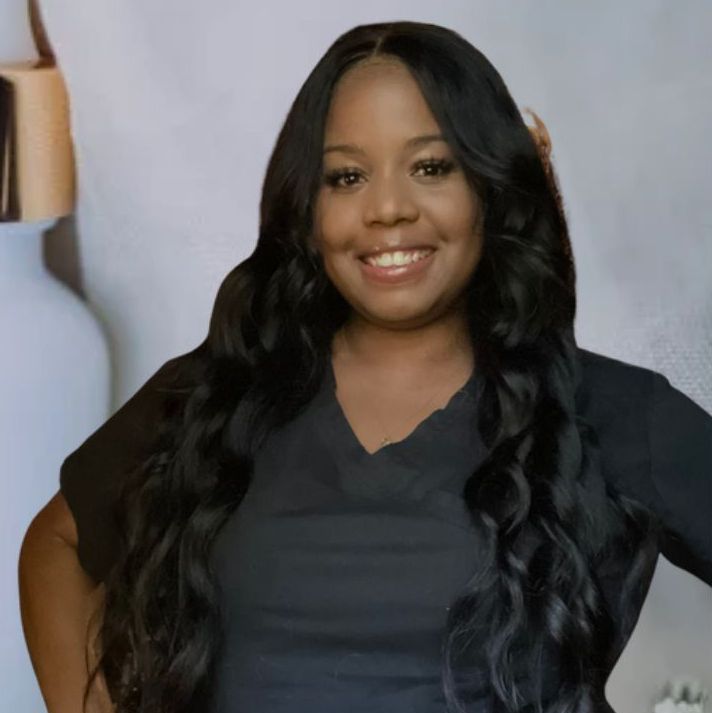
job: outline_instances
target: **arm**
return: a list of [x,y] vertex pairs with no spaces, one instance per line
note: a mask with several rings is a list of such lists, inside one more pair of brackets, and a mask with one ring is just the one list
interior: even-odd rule
[[[21,549],[19,565],[21,612],[25,637],[36,676],[50,713],[80,713],[83,690],[97,658],[93,651],[86,652],[86,637],[90,617],[103,603],[103,582],[116,557],[119,535],[112,513],[118,487],[128,472],[144,459],[151,445],[163,408],[165,396],[174,386],[184,360],[180,356],[167,362],[143,384],[133,396],[65,458],[60,468],[60,489],[32,521],[25,535]],[[107,713],[112,710],[102,677],[98,675],[93,683],[86,713]],[[94,621],[91,639],[98,628]],[[89,655],[89,668],[85,662],[85,654]]]
[[[22,625],[32,664],[49,713],[79,713],[82,709],[82,697],[88,678],[86,656],[91,667],[97,659],[85,646],[91,616],[103,602],[103,585],[96,583],[79,564],[77,553],[77,529],[72,515],[62,495],[58,492],[34,518],[26,533],[21,547],[18,571]],[[100,673],[95,679],[85,713],[109,713],[114,710]],[[97,628],[91,628],[92,639]]]

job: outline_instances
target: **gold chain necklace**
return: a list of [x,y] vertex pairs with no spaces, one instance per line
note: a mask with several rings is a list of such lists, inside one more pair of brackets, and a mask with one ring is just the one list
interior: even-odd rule
[[[412,414],[419,413],[428,406],[441,391],[438,391],[431,395],[429,399]],[[380,447],[393,443],[389,436],[385,435],[381,440],[379,446]],[[348,346],[348,340],[343,329],[339,334],[343,343]],[[386,433],[387,429],[383,425],[383,423],[377,414],[376,418],[381,428],[382,432]],[[359,379],[364,386],[366,384],[363,380]],[[455,371],[451,372],[455,374]]]

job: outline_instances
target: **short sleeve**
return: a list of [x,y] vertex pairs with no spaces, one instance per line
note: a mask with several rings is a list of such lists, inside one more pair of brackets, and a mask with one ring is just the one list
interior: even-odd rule
[[111,416],[64,459],[60,469],[60,489],[75,519],[78,536],[78,558],[84,570],[98,582],[104,579],[116,556],[119,540],[112,509],[122,477],[140,464],[149,453],[162,415],[165,396],[175,376],[180,357],[168,361],[156,372]]
[[712,416],[685,394],[671,385],[668,379],[658,372],[654,372],[648,424],[651,478],[658,493],[664,530],[661,551],[665,558],[712,586]]

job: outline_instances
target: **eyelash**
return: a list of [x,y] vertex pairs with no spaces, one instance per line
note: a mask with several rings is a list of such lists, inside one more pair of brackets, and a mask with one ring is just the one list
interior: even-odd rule
[[[447,159],[427,158],[417,162],[416,166],[418,169],[422,167],[433,167],[441,170],[440,176],[448,175],[454,169],[454,162]],[[358,169],[347,168],[345,169],[336,169],[325,174],[324,180],[327,185],[337,188],[349,188],[356,184],[341,186],[337,183],[341,178],[359,173]],[[428,177],[440,177],[438,176],[425,176]]]

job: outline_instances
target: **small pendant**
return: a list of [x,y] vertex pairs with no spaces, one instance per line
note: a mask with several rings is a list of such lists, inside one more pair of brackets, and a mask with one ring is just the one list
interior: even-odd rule
[[384,437],[381,442],[381,446],[384,446],[390,443],[391,442],[389,438],[388,437]]

